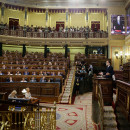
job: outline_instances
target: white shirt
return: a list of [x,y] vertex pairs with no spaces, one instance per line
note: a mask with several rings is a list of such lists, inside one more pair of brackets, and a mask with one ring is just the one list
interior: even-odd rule
[[30,99],[32,98],[31,95],[30,91],[28,94],[26,91],[25,96],[25,98]]

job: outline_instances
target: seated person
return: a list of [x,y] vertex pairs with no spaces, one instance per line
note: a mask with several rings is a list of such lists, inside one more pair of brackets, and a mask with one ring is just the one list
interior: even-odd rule
[[16,60],[16,64],[19,64],[18,60],[17,62]]
[[40,61],[38,64],[38,65],[42,65]]
[[54,62],[54,65],[57,65],[57,62]]
[[31,73],[33,74],[31,75],[37,75],[35,71]]
[[60,76],[64,76],[60,73],[62,72],[57,72],[59,73],[56,75]]
[[21,81],[19,82],[27,82],[24,77],[23,77]]
[[21,75],[21,74],[18,70],[15,75]]
[[11,72],[9,71],[8,70],[7,75],[14,75],[10,73]]
[[55,76],[55,72],[51,72],[51,76]]
[[17,98],[16,94],[17,94],[16,90],[14,90],[10,93],[12,94],[9,94],[8,98]]
[[37,69],[42,69],[42,67],[38,66]]
[[120,65],[119,70],[122,71],[123,71],[123,67],[124,66]]
[[1,72],[3,71],[0,71],[0,75],[5,75]]
[[65,70],[65,66],[63,66],[62,69]]
[[28,88],[26,88],[25,98],[28,99],[33,99],[32,95],[31,97],[30,89]]
[[93,74],[93,66],[90,64],[88,69],[89,75]]
[[36,83],[37,82],[35,78],[33,76],[30,81],[32,83]]
[[46,71],[42,73],[44,74],[42,75],[47,76],[48,75]]
[[23,69],[27,69],[29,68],[24,65],[23,66]]
[[10,69],[13,69],[13,66],[10,66]]
[[49,69],[52,70],[54,69],[52,65]]
[[39,75],[43,75],[43,73],[44,72],[40,71]]
[[41,84],[42,83],[46,82],[46,80],[44,76],[40,79]]
[[25,71],[24,74],[25,75],[29,75],[29,72]]
[[12,76],[11,78],[10,76],[7,80],[7,82],[13,82]]
[[42,68],[45,70],[48,68],[45,66]]
[[56,69],[59,70],[59,66],[58,65]]
[[52,80],[48,79],[48,83],[52,82],[50,81]]
[[86,73],[85,68],[82,68],[80,71],[80,73]]
[[18,69],[20,69],[20,67],[15,68]]
[[47,65],[48,64],[44,61],[43,65]]
[[49,62],[48,65],[52,65],[52,62]]
[[2,67],[2,69],[6,69],[7,68],[4,64]]

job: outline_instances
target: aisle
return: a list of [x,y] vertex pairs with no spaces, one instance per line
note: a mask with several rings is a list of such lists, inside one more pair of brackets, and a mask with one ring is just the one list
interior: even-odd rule
[[74,105],[66,105],[58,104],[57,106],[57,110],[56,114],[57,118],[57,130],[95,130],[95,127],[94,126],[91,118],[92,114],[92,93],[90,92],[91,93],[87,93],[82,95],[76,96],[75,100]]

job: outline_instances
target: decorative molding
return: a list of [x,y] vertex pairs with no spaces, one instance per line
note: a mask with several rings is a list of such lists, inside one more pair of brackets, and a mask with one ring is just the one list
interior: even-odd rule
[[68,39],[64,38],[52,38],[54,39],[50,38],[30,38],[22,37],[6,36],[0,35],[0,42],[7,44],[12,44],[17,45],[17,44],[21,45],[19,44],[34,45],[51,45],[53,46],[58,45],[58,46],[67,44],[71,46],[83,46],[87,45],[98,46],[103,46],[108,44],[108,39],[106,38],[87,38],[89,39],[81,38],[66,38]]

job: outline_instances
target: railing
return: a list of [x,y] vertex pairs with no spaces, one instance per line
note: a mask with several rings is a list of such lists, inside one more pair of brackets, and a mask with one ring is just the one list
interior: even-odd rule
[[102,91],[101,86],[99,83],[98,90],[98,100],[100,111],[99,119],[99,123],[98,124],[100,125],[100,129],[103,130],[103,126],[104,114],[104,103],[102,95]]
[[74,71],[73,74],[71,85],[70,95],[69,104],[73,103],[72,102],[72,96],[73,90],[75,79],[75,66],[73,70]]
[[[56,130],[56,105],[54,102],[54,106],[40,106],[40,110],[34,109],[34,111],[23,111],[26,109],[22,109],[22,111],[0,111],[0,130],[7,130],[5,129],[12,130],[12,129],[19,130]],[[15,107],[13,106],[12,105],[10,110],[14,110],[16,109],[11,109]]]
[[80,31],[78,32],[56,32],[58,31],[54,32],[32,32],[34,31],[30,32],[29,32],[21,30],[14,30],[4,29],[0,29],[0,35],[11,36],[21,37],[36,38],[106,38],[108,37],[108,33],[106,32],[87,32],[89,33]]

